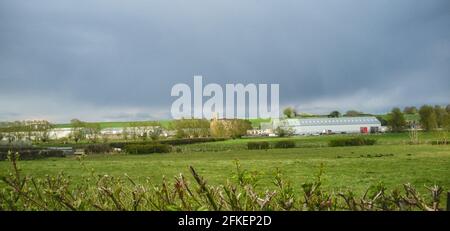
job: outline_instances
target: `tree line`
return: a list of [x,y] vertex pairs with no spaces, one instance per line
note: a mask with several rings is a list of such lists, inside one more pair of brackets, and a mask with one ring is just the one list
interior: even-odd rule
[[[426,131],[431,131],[439,129],[446,130],[450,130],[450,104],[445,107],[438,105],[433,106],[431,105],[423,105],[418,109],[415,107],[405,107],[403,111],[400,108],[396,107],[392,109],[387,118],[387,124],[392,132],[399,132],[403,131],[408,128],[413,128],[415,129],[419,127]],[[408,121],[405,118],[404,114],[416,114],[420,117],[418,121],[414,120]]]

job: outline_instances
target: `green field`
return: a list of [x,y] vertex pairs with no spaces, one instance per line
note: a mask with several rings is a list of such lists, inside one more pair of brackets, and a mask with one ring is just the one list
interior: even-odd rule
[[[370,136],[378,139],[378,144],[373,146],[345,147],[326,147],[327,141],[336,136],[331,136],[280,138],[261,138],[252,140],[267,140],[271,142],[282,139],[288,139],[295,140],[298,148],[288,149],[252,150],[246,150],[245,146],[249,139],[239,139],[210,143],[196,144],[183,146],[183,153],[136,155],[117,154],[113,155],[96,155],[85,157],[82,164],[74,157],[46,159],[20,162],[23,172],[35,177],[55,174],[63,170],[72,180],[79,183],[82,177],[90,175],[90,170],[94,169],[97,174],[105,174],[122,177],[125,173],[142,183],[149,178],[152,182],[159,183],[164,175],[170,180],[180,173],[188,175],[188,167],[192,165],[212,184],[223,184],[225,180],[231,177],[235,168],[234,161],[239,160],[243,168],[259,173],[259,186],[271,188],[274,173],[278,167],[292,182],[296,189],[300,190],[301,184],[312,179],[319,170],[319,166],[323,163],[324,171],[323,179],[325,188],[334,190],[351,189],[358,193],[362,193],[366,188],[381,181],[391,189],[395,187],[400,187],[405,183],[411,183],[417,187],[420,192],[426,193],[425,185],[429,186],[435,184],[442,185],[446,190],[450,189],[450,145],[431,145],[426,143],[438,137],[439,133],[421,134],[421,141],[425,144],[417,145],[406,144],[408,140],[407,133],[401,134],[387,134]],[[8,171],[9,163],[4,161],[0,165],[0,175],[5,175]]]

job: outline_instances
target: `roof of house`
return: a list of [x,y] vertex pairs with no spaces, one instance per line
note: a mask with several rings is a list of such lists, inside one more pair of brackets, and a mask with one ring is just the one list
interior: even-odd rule
[[338,118],[311,118],[291,119],[287,119],[282,121],[286,127],[287,126],[313,126],[334,125],[346,125],[363,124],[376,125],[380,125],[380,121],[375,117],[340,117]]

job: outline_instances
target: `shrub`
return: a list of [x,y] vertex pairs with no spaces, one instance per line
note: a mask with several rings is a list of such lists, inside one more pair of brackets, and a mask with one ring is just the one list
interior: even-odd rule
[[260,142],[248,142],[247,145],[248,149],[251,150],[256,150],[269,149],[270,146],[268,142],[262,141]]
[[[20,152],[20,159],[23,160],[32,160],[45,158],[52,157],[65,157],[64,152],[61,150],[47,150],[34,148],[32,149],[31,149],[12,150],[12,152]],[[2,160],[6,160],[8,155],[8,151],[4,152],[0,150],[0,161]]]
[[364,138],[362,137],[355,137],[351,138],[342,138],[330,140],[328,144],[330,147],[347,146],[354,146],[369,145],[373,145],[377,142],[376,141],[375,139]]
[[275,142],[274,147],[275,148],[295,148],[296,146],[294,141],[288,140],[282,140],[284,141],[279,141]]
[[112,147],[108,144],[89,144],[83,147],[85,151],[86,154],[92,154],[107,153],[112,152]]
[[131,154],[141,154],[160,153],[167,153],[171,151],[171,146],[166,144],[155,143],[153,144],[145,144],[143,145],[139,144],[127,145],[125,148],[126,151]]

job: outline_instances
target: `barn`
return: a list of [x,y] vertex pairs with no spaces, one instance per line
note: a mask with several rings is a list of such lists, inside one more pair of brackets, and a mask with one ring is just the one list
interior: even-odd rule
[[294,134],[299,135],[329,134],[338,133],[376,133],[382,131],[381,122],[375,117],[341,117],[337,118],[297,118],[291,119],[273,120],[273,129],[279,128],[291,130]]

